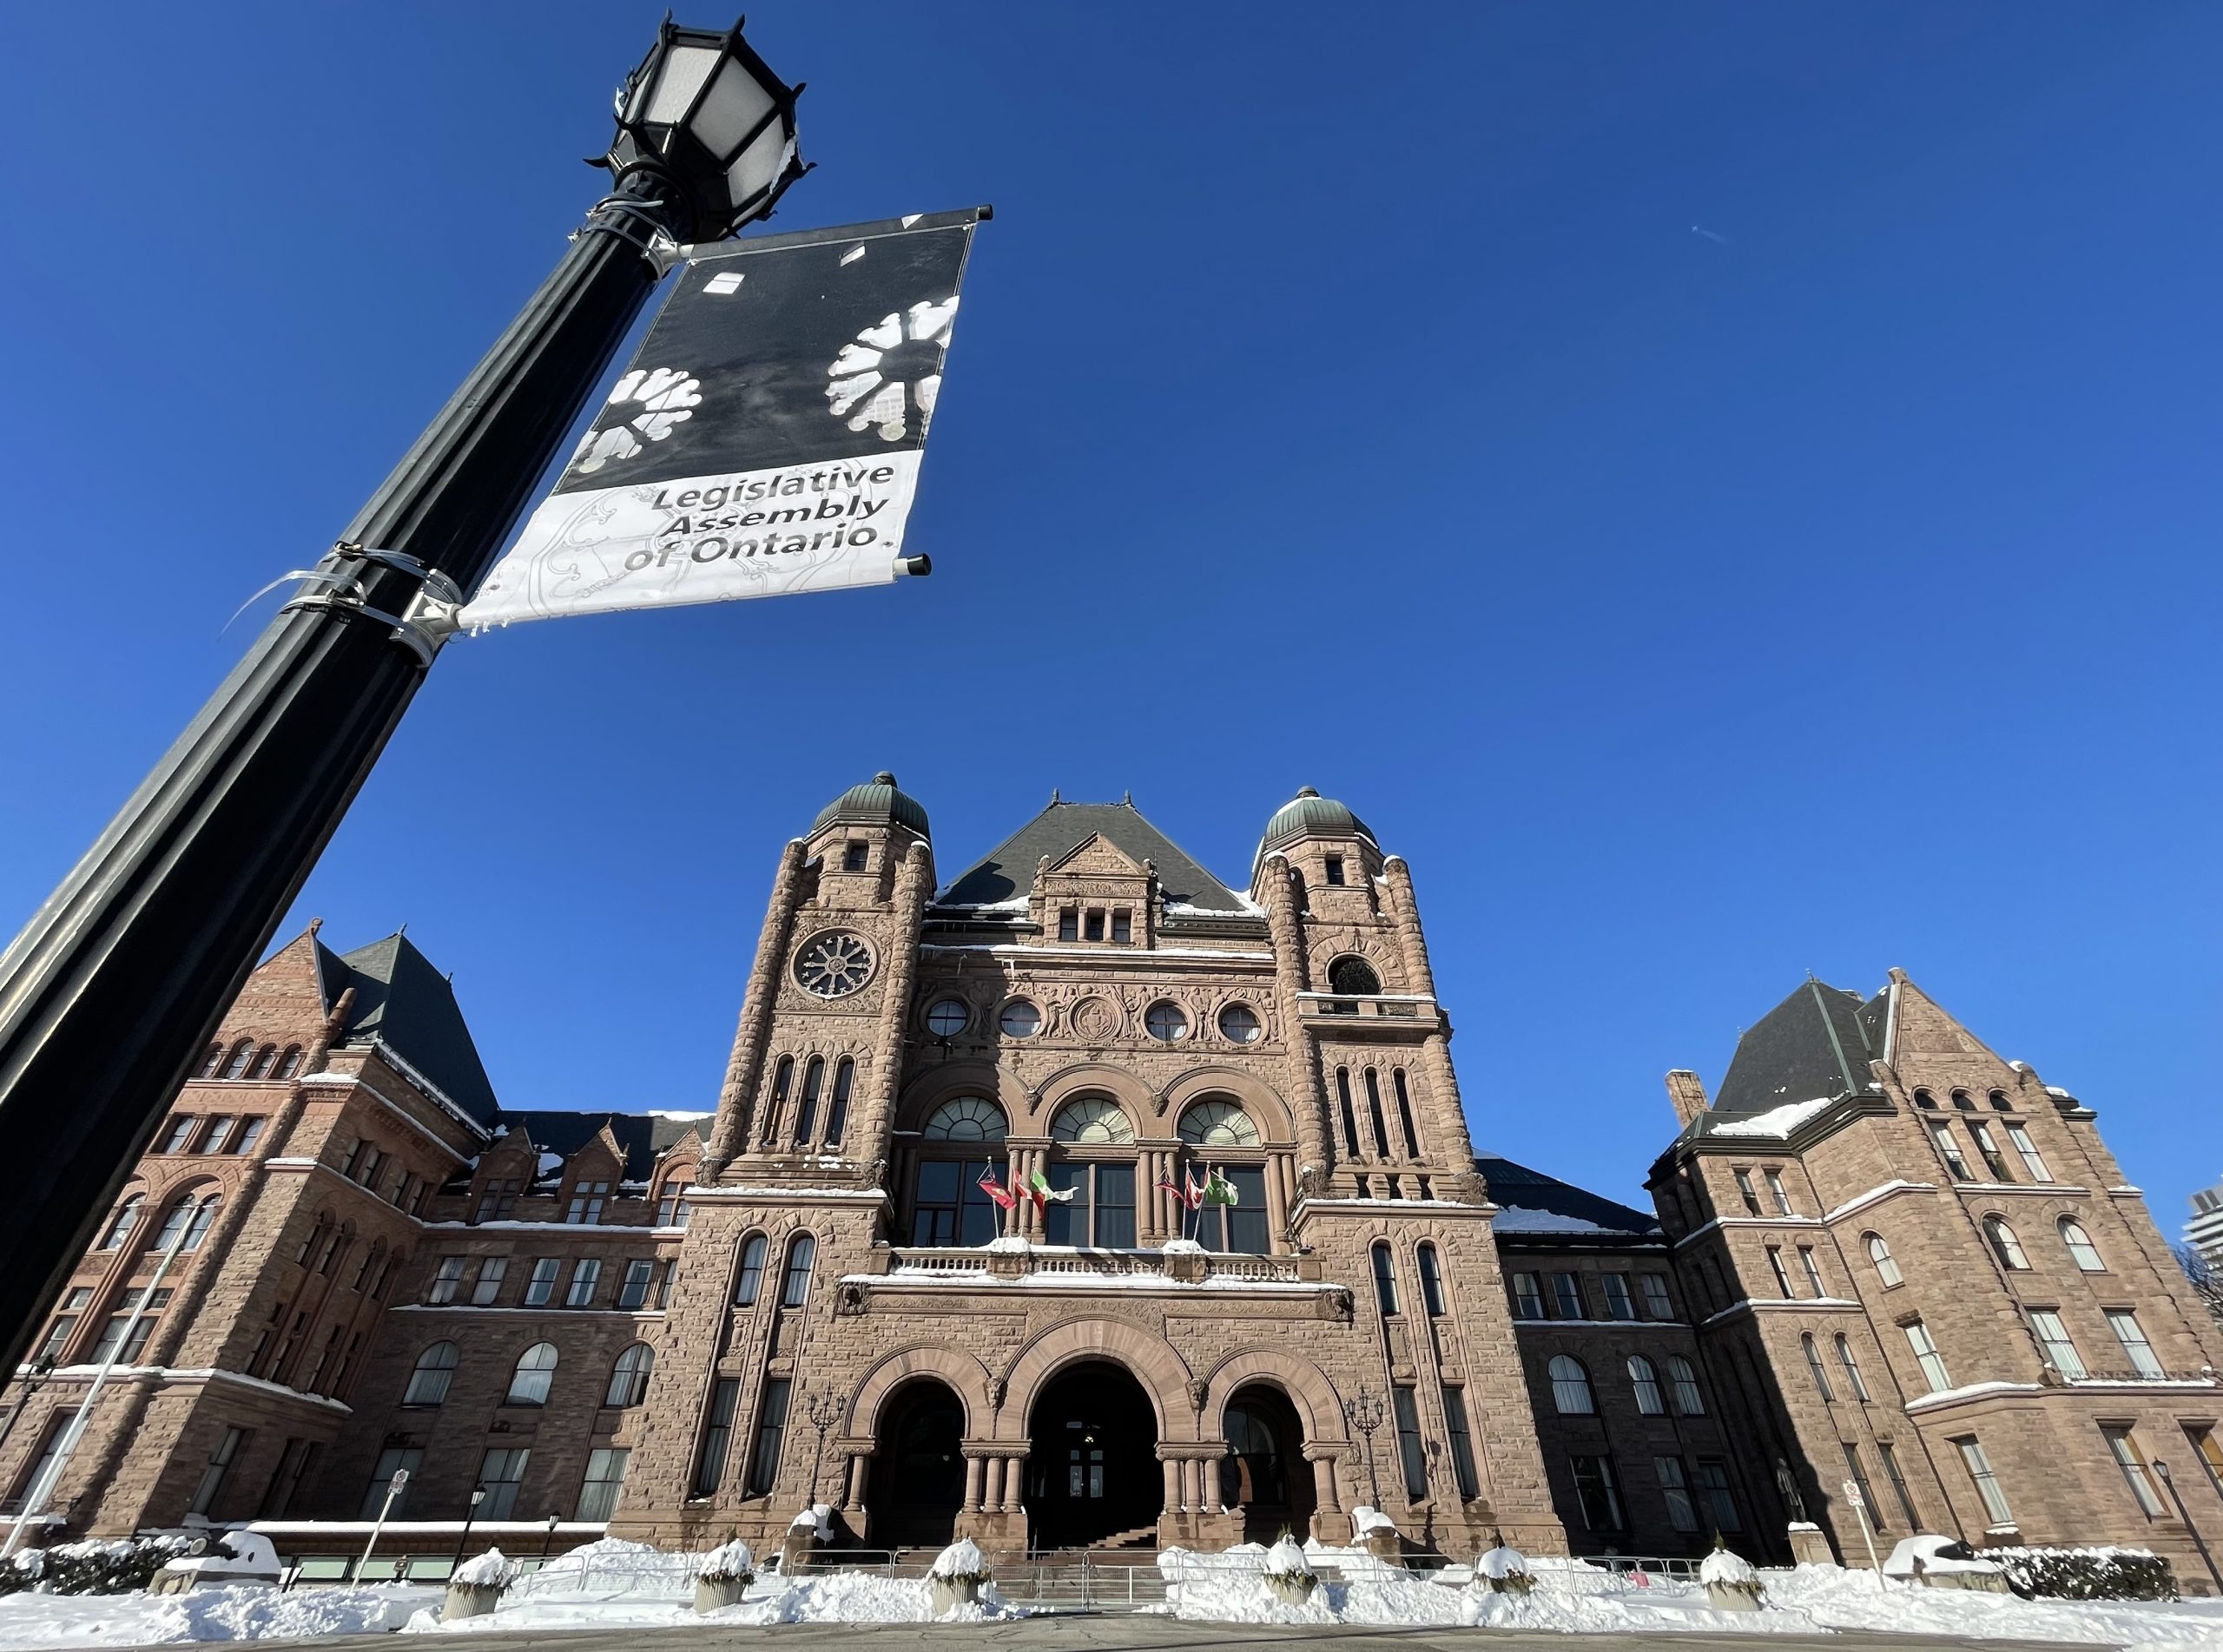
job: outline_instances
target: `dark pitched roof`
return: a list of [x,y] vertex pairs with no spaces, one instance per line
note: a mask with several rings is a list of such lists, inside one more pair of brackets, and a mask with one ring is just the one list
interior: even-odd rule
[[1055,862],[1098,833],[1136,861],[1152,860],[1165,899],[1210,912],[1254,915],[1250,903],[1219,883],[1131,805],[1052,802],[1039,815],[962,874],[937,898],[937,905],[977,906],[1024,898],[1032,889],[1036,866],[1045,855]]
[[710,1115],[680,1116],[655,1113],[632,1115],[595,1111],[583,1112],[534,1109],[503,1109],[496,1115],[492,1127],[500,1131],[520,1128],[539,1149],[568,1158],[607,1126],[623,1153],[623,1177],[629,1181],[647,1181],[658,1156],[693,1129],[707,1135]]
[[1588,1192],[1543,1173],[1497,1155],[1484,1155],[1474,1160],[1492,1201],[1503,1208],[1493,1224],[1494,1231],[1508,1235],[1548,1234],[1580,1234],[1587,1232],[1646,1239],[1659,1239],[1661,1229],[1654,1215]]
[[320,966],[332,1003],[350,986],[355,994],[340,1044],[364,1044],[379,1038],[474,1120],[491,1124],[499,1105],[449,982],[402,933],[398,933],[335,958],[320,944]]
[[1741,1036],[1729,1069],[1718,1089],[1712,1110],[1718,1114],[1758,1113],[1781,1105],[1863,1091],[1869,1083],[1868,1063],[1880,1056],[1880,1023],[1876,1034],[1870,1032],[1870,1016],[1858,994],[1809,978]]

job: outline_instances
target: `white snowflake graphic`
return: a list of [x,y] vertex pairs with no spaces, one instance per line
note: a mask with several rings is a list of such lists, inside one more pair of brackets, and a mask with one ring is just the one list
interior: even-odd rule
[[941,364],[958,302],[954,296],[943,303],[920,302],[861,332],[854,341],[845,346],[828,370],[828,396],[834,416],[844,418],[853,432],[874,428],[884,441],[899,441],[912,432],[923,438],[941,383]]
[[643,451],[645,443],[664,440],[679,424],[693,417],[690,410],[701,403],[699,380],[681,370],[662,368],[649,372],[637,369],[625,373],[610,392],[606,404],[612,406],[637,404],[644,410],[623,424],[590,432],[573,457],[574,469],[590,474],[615,461],[630,458]]

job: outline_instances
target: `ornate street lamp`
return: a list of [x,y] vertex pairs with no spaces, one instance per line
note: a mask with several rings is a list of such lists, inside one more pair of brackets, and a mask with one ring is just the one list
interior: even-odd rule
[[70,1269],[394,730],[451,629],[424,617],[420,596],[450,603],[470,594],[487,572],[541,476],[681,243],[721,239],[766,214],[803,168],[795,148],[795,97],[740,37],[666,25],[618,94],[618,128],[604,159],[611,191],[592,207],[554,271],[89,852],[0,958],[0,1160],[16,1170],[16,1195],[0,1207],[0,1370],[13,1370]]
[[1379,1511],[1380,1499],[1372,1444],[1373,1434],[1385,1421],[1382,1399],[1362,1388],[1355,1397],[1345,1400],[1343,1408],[1347,1423],[1362,1433],[1369,1486],[1370,1505]]

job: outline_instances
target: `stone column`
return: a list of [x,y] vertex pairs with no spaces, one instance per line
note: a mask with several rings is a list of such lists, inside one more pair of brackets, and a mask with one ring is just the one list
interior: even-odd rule
[[1308,1450],[1305,1454],[1312,1464],[1316,1483],[1316,1534],[1325,1542],[1339,1542],[1342,1539],[1339,1534],[1320,1530],[1323,1521],[1338,1518],[1346,1512],[1342,1509],[1336,1483],[1335,1454]]
[[1272,949],[1275,955],[1276,1008],[1288,1054],[1290,1097],[1296,1118],[1301,1165],[1316,1166],[1323,1175],[1329,1168],[1326,1126],[1328,1103],[1309,1032],[1302,1017],[1298,993],[1309,988],[1309,966],[1301,924],[1295,909],[1289,865],[1283,855],[1267,857],[1264,882]]
[[698,1181],[716,1182],[724,1166],[745,1147],[755,1095],[761,1076],[788,935],[799,899],[805,850],[801,840],[791,840],[782,852],[719,1099],[717,1116],[698,1170]]
[[1429,958],[1419,919],[1409,869],[1402,857],[1393,855],[1385,859],[1383,870],[1390,898],[1389,903],[1408,975],[1408,991],[1433,997],[1435,990]]
[[1183,1511],[1186,1509],[1183,1498],[1183,1469],[1177,1459],[1169,1458],[1163,1460],[1164,1484],[1164,1508],[1167,1512]]
[[982,1455],[967,1452],[966,1456],[966,1489],[962,1511],[968,1513],[981,1512],[983,1505],[983,1484],[986,1463]]
[[982,1507],[985,1513],[1002,1513],[1005,1506],[1005,1477],[1007,1459],[1000,1455],[986,1459],[986,1483]]
[[861,1161],[886,1154],[894,1107],[901,1081],[906,1026],[916,975],[918,943],[924,905],[932,892],[931,855],[925,844],[914,841],[906,852],[896,873],[891,902],[892,918],[882,1009],[869,1070],[861,1075],[866,1091],[855,1110],[856,1147],[846,1155]]

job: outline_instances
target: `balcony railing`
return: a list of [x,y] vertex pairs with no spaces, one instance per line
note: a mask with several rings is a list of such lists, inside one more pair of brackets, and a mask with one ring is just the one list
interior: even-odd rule
[[[1155,1250],[1046,1250],[991,1252],[981,1248],[899,1248],[891,1252],[886,1277],[1064,1275],[1085,1278],[1157,1276],[1171,1278],[1164,1253]],[[1298,1258],[1236,1254],[1208,1254],[1200,1258],[1192,1253],[1174,1259],[1180,1264],[1201,1262],[1204,1280],[1297,1282],[1306,1276]]]

